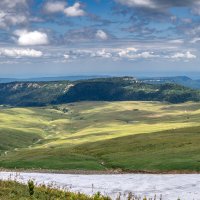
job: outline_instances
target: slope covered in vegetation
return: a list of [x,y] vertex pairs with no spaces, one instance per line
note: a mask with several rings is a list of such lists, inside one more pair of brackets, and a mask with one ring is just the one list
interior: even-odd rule
[[43,106],[53,104],[57,104],[73,102],[86,101],[155,101],[165,101],[173,103],[179,103],[189,101],[200,101],[200,91],[191,89],[186,87],[170,83],[161,84],[161,85],[150,84],[144,83],[133,78],[129,77],[122,77],[120,78],[104,78],[88,80],[77,81],[71,82],[67,81],[49,82],[19,82],[0,84],[0,104],[4,105],[17,106]]
[[62,96],[58,97],[57,103],[61,103],[83,101],[125,101],[129,100],[140,101],[165,101],[173,103],[179,103],[189,101],[200,101],[200,91],[190,89],[183,86],[168,83],[159,85],[153,85],[144,83],[132,78],[126,78],[113,78],[99,79],[84,81],[76,83],[73,87],[71,87],[67,93]]
[[[199,126],[200,114],[200,103],[171,104],[156,102],[84,102],[80,103],[71,103],[62,105],[37,108],[1,108],[0,121],[1,121],[0,128],[5,131],[0,132],[0,140],[5,142],[0,147],[0,167],[7,168],[27,168],[63,170],[117,170],[163,172],[174,171],[187,172],[200,171],[200,159],[199,155],[200,149],[199,143],[200,137],[200,130]],[[13,131],[17,137],[13,138]]]

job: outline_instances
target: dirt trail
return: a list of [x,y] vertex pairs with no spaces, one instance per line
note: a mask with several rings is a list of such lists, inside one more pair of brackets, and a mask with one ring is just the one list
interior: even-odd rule
[[[29,149],[33,148],[33,146],[37,144],[43,140],[50,138],[55,134],[50,134],[45,137],[41,139],[39,139],[35,142],[28,146],[24,148],[14,148],[12,151],[17,152],[18,151],[22,150],[23,149]],[[8,154],[8,152],[12,152],[10,151],[5,151],[4,154],[4,156],[7,156]],[[50,131],[52,128],[52,126],[50,129],[49,127]],[[53,126],[54,129],[56,127],[54,126]],[[46,130],[45,128],[44,130]]]

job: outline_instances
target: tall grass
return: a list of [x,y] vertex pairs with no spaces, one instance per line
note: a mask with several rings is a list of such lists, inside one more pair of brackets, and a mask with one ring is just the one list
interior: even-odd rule
[[[107,196],[103,196],[100,192],[98,192],[92,196],[87,195],[80,193],[76,193],[62,190],[62,188],[58,189],[53,188],[53,184],[48,186],[42,185],[35,185],[33,181],[32,180],[28,181],[27,185],[19,183],[16,181],[10,181],[12,180],[4,181],[0,180],[0,200],[112,200],[111,198]],[[126,197],[123,195],[119,194],[116,199],[112,199],[115,200],[125,200],[123,199],[130,200],[164,200],[162,196],[156,196],[156,195],[152,198],[143,197],[134,195],[133,193],[129,193]]]
[[30,200],[36,200],[34,199],[43,200],[111,200],[111,198],[104,196],[99,193],[96,194],[92,196],[85,195],[85,194],[69,192],[70,191],[64,191],[60,189],[56,189],[49,186],[48,187],[44,185],[34,186],[33,188],[33,182],[29,181],[28,185],[21,184],[15,181],[0,181],[0,200]]

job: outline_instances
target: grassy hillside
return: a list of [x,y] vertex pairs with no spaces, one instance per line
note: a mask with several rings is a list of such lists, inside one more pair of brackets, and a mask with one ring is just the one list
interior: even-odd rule
[[164,101],[174,103],[180,103],[188,101],[200,101],[200,91],[187,88],[183,86],[168,83],[159,85],[143,83],[133,78],[129,77],[123,77],[119,78],[103,78],[88,80],[73,81],[43,82],[20,82],[8,83],[0,84],[0,104],[4,105],[15,106],[43,106],[47,105],[60,104],[72,102],[89,101],[158,101]]
[[1,146],[0,167],[9,168],[27,168],[62,169],[64,170],[71,169],[102,170],[109,169],[156,171],[170,171],[174,170],[189,171],[200,171],[200,148],[199,144],[200,136],[200,125],[199,127],[200,113],[200,103],[187,103],[175,105],[156,102],[84,102],[82,103],[73,103],[56,106],[52,106],[40,108],[1,108],[0,121],[1,133],[0,131]]

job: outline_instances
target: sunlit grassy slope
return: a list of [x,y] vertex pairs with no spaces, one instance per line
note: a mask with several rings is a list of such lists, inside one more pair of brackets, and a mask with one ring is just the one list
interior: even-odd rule
[[200,139],[200,103],[167,104],[155,102],[83,102],[58,106],[38,108],[1,108],[0,113],[0,167],[9,168],[33,168],[56,169],[78,169],[97,170],[112,169],[135,170],[162,171],[181,170],[200,171],[200,147],[199,143]]

